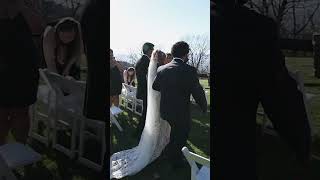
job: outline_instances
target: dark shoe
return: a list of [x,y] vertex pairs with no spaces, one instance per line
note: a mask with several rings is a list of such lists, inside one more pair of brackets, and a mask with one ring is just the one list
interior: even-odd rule
[[181,160],[175,160],[172,164],[172,166],[174,170],[180,169],[184,167],[185,167],[186,163],[187,162],[183,159]]

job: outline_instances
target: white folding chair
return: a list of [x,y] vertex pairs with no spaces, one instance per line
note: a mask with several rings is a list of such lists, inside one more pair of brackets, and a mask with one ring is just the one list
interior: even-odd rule
[[[44,82],[44,84],[40,84],[38,88],[37,101],[34,105],[31,106],[31,126],[29,135],[33,138],[46,145],[47,146],[49,146],[50,140],[50,132],[52,128],[52,122],[54,121],[55,117],[55,106],[56,102],[57,92],[49,81],[46,75],[47,70],[45,69],[39,69],[40,79],[40,80]],[[40,128],[39,125],[44,125]]]
[[[96,120],[88,119],[87,118],[82,120],[81,123],[80,137],[79,150],[79,156],[78,161],[82,164],[88,167],[97,171],[101,171],[103,166],[104,156],[106,151],[105,126],[106,126],[105,122]],[[94,142],[94,141],[98,143],[94,145],[99,146],[100,143],[100,148],[99,147],[95,148],[88,144]],[[91,153],[97,157],[90,157],[89,150],[94,151]],[[101,152],[96,152],[99,151]]]
[[117,126],[118,129],[122,132],[123,130],[116,118],[118,114],[122,113],[123,111],[119,108],[115,106],[112,106],[110,109],[110,121]]
[[143,110],[143,100],[139,99],[136,99],[135,102],[135,106],[134,113],[140,116],[142,116]]
[[[85,83],[72,80],[69,80],[58,74],[50,72],[45,69],[40,69],[40,74],[42,78],[46,84],[48,88],[48,95],[43,96],[48,98],[47,103],[49,107],[49,111],[47,121],[48,128],[47,135],[47,143],[49,140],[50,132],[52,136],[52,144],[54,148],[72,158],[75,156],[76,151],[76,137],[79,130],[79,122],[82,116],[82,108],[84,96],[85,88]],[[69,145],[64,144],[59,141],[59,139],[68,140],[68,138],[59,138],[64,131],[71,129],[70,141]],[[43,141],[43,138],[39,140],[39,137],[34,131],[30,133],[38,140]],[[35,121],[34,125],[38,124],[36,117]],[[70,94],[65,97],[64,92]],[[44,97],[44,101],[46,101]]]
[[126,108],[126,99],[124,95],[122,94],[120,94],[119,97],[119,103],[120,107]]
[[[82,106],[84,102],[84,98],[85,90],[86,86],[84,82],[64,79],[64,86],[68,91],[68,95],[61,97],[57,99],[56,112],[56,117],[53,130],[53,148],[54,148],[72,158],[74,157],[78,150],[76,149],[77,141],[77,137],[80,131],[80,124],[83,117],[82,112]],[[66,130],[70,130],[70,143],[65,144],[59,140],[66,140],[66,138],[61,138],[60,133],[64,133]]]
[[[182,151],[188,162],[191,167],[191,180],[209,180],[210,178],[210,159],[208,159],[196,154],[189,151],[187,147],[183,147],[182,150]],[[202,165],[201,169],[200,167],[200,170],[197,164]]]
[[124,93],[125,91],[126,104],[126,108],[132,112],[134,112],[136,100],[136,88],[133,87],[129,85],[123,83],[124,89],[125,87],[125,89]]
[[11,179],[15,179],[15,177],[12,172],[12,170],[29,165],[31,165],[41,160],[41,155],[28,146],[20,143],[10,143],[0,146],[0,177],[5,177],[9,180]]
[[121,93],[119,97],[120,98],[119,103],[120,107],[126,108],[127,104],[126,96],[127,92],[127,90],[124,83],[122,83],[122,88]]

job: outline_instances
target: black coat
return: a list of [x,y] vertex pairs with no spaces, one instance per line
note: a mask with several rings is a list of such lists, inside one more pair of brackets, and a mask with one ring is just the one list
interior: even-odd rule
[[139,60],[136,65],[135,70],[136,70],[137,84],[138,82],[137,88],[137,92],[136,96],[137,98],[143,100],[145,103],[147,99],[147,78],[148,70],[150,59],[145,55],[143,55]]
[[196,69],[193,67],[188,65],[179,59],[174,59],[169,63],[159,67],[156,77],[153,84],[153,89],[161,92],[160,111],[161,118],[165,119],[171,124],[179,125],[183,125],[184,127],[189,128],[191,123],[190,106],[190,96],[191,94],[204,112],[206,112],[207,108],[207,103],[204,91],[202,87],[199,82]]
[[285,65],[285,60],[281,52],[279,47],[277,26],[273,20],[248,9],[244,7],[238,7],[231,12],[225,14],[221,11],[216,11],[217,15],[212,17],[213,23],[213,80],[212,84],[213,90],[213,142],[213,154],[216,171],[214,172],[215,179],[231,179],[234,174],[241,179],[256,179],[256,114],[259,101],[263,106],[265,111],[268,115],[280,135],[285,139],[298,155],[299,161],[305,159],[309,156],[310,144],[310,128],[308,124],[307,118],[302,95],[298,89],[295,80],[291,78]]
[[123,80],[119,70],[116,65],[115,67],[111,68],[110,71],[110,96],[113,96],[121,94],[122,84],[122,80]]
[[107,111],[109,107],[108,81],[109,75],[108,70],[109,70],[107,53],[107,38],[108,34],[105,32],[108,32],[106,23],[109,21],[105,12],[106,2],[102,0],[92,0],[88,6],[85,10],[81,20],[82,29],[84,45],[86,49],[87,61],[88,68],[87,77],[87,82],[85,98],[84,109],[84,115],[89,118],[100,120],[105,120],[107,116]]

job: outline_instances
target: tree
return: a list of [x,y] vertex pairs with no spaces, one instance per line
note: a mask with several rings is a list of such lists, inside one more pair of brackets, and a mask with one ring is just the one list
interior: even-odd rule
[[205,71],[209,71],[208,66],[208,65],[210,58],[210,48],[209,37],[206,35],[189,35],[182,39],[189,44],[190,48],[189,59],[188,64],[196,68],[198,72]]
[[133,65],[134,65],[138,62],[139,58],[143,55],[140,53],[139,54],[139,50],[135,49],[137,50],[130,50],[130,52],[128,56],[129,63]]
[[279,26],[279,30],[282,37],[295,39],[306,32],[308,28],[312,28],[312,24],[314,21],[315,16],[320,6],[320,2],[317,0],[249,0],[248,5],[250,7],[262,14],[273,18]]

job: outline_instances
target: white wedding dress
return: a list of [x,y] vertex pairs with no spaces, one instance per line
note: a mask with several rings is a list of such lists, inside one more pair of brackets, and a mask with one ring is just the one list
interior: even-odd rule
[[160,118],[160,92],[156,91],[152,89],[152,85],[157,72],[157,64],[156,60],[152,57],[149,64],[147,85],[148,91],[148,96],[147,98],[148,104],[146,116],[145,126],[140,139],[139,145],[131,149],[126,150],[115,153],[110,157],[110,179],[114,178],[119,179],[129,175],[133,175],[137,173],[160,156],[161,153],[170,140],[170,133],[171,129],[168,122]]

